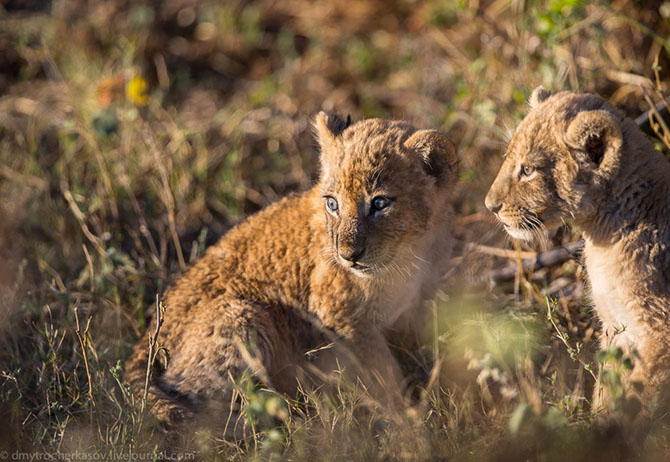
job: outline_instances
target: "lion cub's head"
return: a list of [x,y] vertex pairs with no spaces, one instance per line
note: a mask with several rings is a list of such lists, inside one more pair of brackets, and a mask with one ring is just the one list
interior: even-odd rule
[[391,271],[402,272],[419,257],[416,253],[421,241],[444,218],[452,186],[457,177],[457,161],[453,144],[445,135],[433,130],[418,130],[405,122],[368,119],[351,125],[322,112],[315,118],[315,129],[321,148],[321,174],[319,184],[329,240],[328,256],[357,276],[370,277]]
[[502,166],[484,201],[488,209],[494,212],[512,237],[524,240],[542,239],[547,228],[555,227],[568,220],[581,221],[592,219],[599,199],[605,194],[607,184],[615,178],[621,166],[623,141],[622,128],[624,120],[619,112],[602,99],[594,95],[563,92],[552,94],[540,86],[533,93],[530,99],[531,110],[518,127],[507,149]]

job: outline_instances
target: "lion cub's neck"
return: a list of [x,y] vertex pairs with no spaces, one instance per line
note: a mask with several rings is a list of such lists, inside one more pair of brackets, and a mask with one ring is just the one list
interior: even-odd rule
[[607,190],[600,201],[595,203],[595,215],[579,224],[585,239],[585,260],[591,286],[592,297],[602,323],[605,336],[604,342],[619,346],[629,351],[634,348],[640,348],[639,339],[648,338],[650,326],[659,323],[666,324],[665,307],[658,305],[659,297],[667,297],[667,273],[670,269],[670,167],[662,155],[653,149],[645,155],[636,153],[622,167],[620,173]]
[[593,212],[576,222],[586,239],[599,246],[611,246],[618,242],[634,240],[639,233],[667,229],[670,224],[670,166],[660,153],[652,148],[651,152],[636,153],[626,160],[619,173],[594,201]]

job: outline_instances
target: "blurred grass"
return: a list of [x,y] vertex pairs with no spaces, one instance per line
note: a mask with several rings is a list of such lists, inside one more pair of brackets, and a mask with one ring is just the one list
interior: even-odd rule
[[[405,118],[418,126],[447,130],[456,141],[463,166],[457,201],[460,239],[502,247],[506,239],[482,215],[482,199],[498,167],[506,138],[525,113],[527,96],[534,87],[596,91],[633,117],[648,109],[642,88],[668,95],[669,2],[586,2],[578,0],[526,1],[307,1],[88,1],[0,1],[0,334],[0,446],[8,450],[79,451],[105,454],[156,451],[156,440],[141,426],[130,395],[120,378],[122,363],[145,326],[154,299],[181,270],[234,223],[289,192],[305,189],[315,180],[317,158],[309,119],[320,109],[363,117]],[[281,414],[282,426],[259,430],[252,440],[236,446],[204,437],[195,445],[205,458],[361,459],[380,458],[486,460],[622,458],[621,441],[598,434],[589,405],[597,332],[584,297],[582,269],[574,262],[530,275],[518,274],[515,283],[491,288],[479,282],[481,274],[504,261],[489,256],[463,253],[462,276],[444,286],[450,298],[440,301],[421,352],[406,353],[418,418],[399,429],[358,420],[351,409],[355,394],[338,403],[310,395],[307,407],[288,402],[288,418],[256,390],[240,387],[261,420]],[[648,461],[667,454],[667,433],[660,425],[642,446]],[[88,376],[76,331],[75,306],[83,327],[91,320],[86,339]],[[569,228],[553,237],[556,244],[574,238]]]

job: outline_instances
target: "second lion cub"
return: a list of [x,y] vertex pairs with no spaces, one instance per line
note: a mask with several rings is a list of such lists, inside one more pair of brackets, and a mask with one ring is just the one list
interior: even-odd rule
[[[360,380],[375,398],[392,405],[401,398],[402,376],[385,338],[390,329],[411,328],[420,319],[423,302],[433,296],[451,257],[452,188],[457,178],[457,160],[451,140],[435,130],[418,130],[404,122],[370,119],[349,126],[338,118],[320,112],[314,123],[321,150],[321,174],[318,184],[305,193],[291,196],[271,205],[232,229],[165,292],[164,301],[167,308],[160,344],[169,350],[170,362],[158,366],[148,390],[148,403],[153,414],[168,426],[211,407],[211,403],[230,401],[231,382],[247,369],[281,392],[294,395],[299,382],[323,383],[323,377],[341,368],[349,381]],[[148,354],[146,339],[139,340],[126,366],[126,378],[139,398],[143,393]]]
[[[501,168],[486,198],[486,206],[495,213],[512,237],[530,240],[546,227],[554,227],[571,220],[582,233],[585,241],[584,254],[595,312],[602,325],[601,348],[618,347],[628,354],[639,353],[639,358],[626,382],[639,382],[644,384],[646,403],[667,410],[670,398],[670,164],[631,120],[596,95],[567,92],[552,94],[540,87],[531,96],[531,110],[516,130]],[[604,404],[602,386],[595,397],[594,407]]]

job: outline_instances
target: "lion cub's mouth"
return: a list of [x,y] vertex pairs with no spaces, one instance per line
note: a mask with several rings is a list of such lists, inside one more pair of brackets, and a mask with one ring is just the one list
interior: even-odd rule
[[360,277],[371,277],[376,273],[374,267],[365,265],[356,262],[349,265],[348,268],[351,272]]
[[361,278],[370,278],[378,276],[380,273],[381,268],[377,265],[373,264],[369,264],[357,262],[340,261],[340,264],[354,275]]

